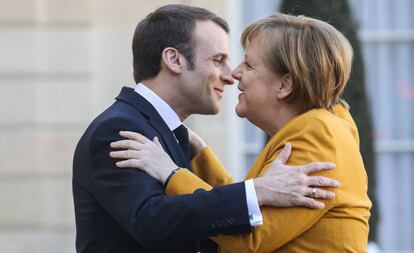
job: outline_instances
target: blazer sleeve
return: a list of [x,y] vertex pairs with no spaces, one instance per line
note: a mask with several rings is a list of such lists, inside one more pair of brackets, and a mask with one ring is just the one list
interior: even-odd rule
[[206,147],[195,156],[192,160],[192,165],[193,173],[208,184],[214,187],[216,186],[229,184],[233,182],[233,180],[231,176],[216,156],[212,149],[210,147]]
[[100,124],[91,136],[89,151],[89,190],[102,207],[132,236],[138,241],[147,247],[175,245],[185,242],[219,234],[233,234],[246,233],[251,231],[248,215],[244,184],[235,184],[224,187],[219,187],[208,191],[200,189],[191,194],[176,196],[165,196],[163,187],[159,182],[143,172],[132,168],[121,169],[116,167],[116,160],[109,157],[110,143],[120,139],[118,132],[122,130],[136,131],[146,135],[148,131],[138,128],[137,123],[127,118],[111,118]]
[[[221,252],[271,252],[279,248],[308,229],[320,219],[329,209],[333,207],[335,200],[324,200],[325,208],[318,210],[313,210],[299,207],[291,208],[282,208],[262,207],[261,210],[263,217],[264,225],[254,228],[252,234],[231,236],[220,235],[211,238],[219,244],[221,248]],[[264,173],[282,149],[285,142],[291,142],[293,149],[288,165],[301,165],[317,161],[335,161],[334,141],[331,135],[323,129],[323,125],[318,125],[316,121],[312,129],[303,129],[295,135],[286,138],[284,143],[271,145],[266,165],[261,170],[261,174]],[[189,173],[182,171],[181,173],[174,176],[167,188],[167,194],[191,193],[192,189],[200,188],[209,189],[208,185]],[[319,172],[316,174],[338,179],[337,170]],[[180,184],[174,180],[180,181],[193,182],[193,184]],[[334,192],[337,190],[329,189]]]

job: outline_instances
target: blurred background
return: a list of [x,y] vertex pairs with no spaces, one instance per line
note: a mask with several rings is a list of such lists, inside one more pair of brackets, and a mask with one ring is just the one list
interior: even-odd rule
[[[257,19],[265,17],[276,11],[312,16],[329,22],[343,32],[351,42],[356,52],[352,75],[344,96],[351,106],[351,110],[360,130],[362,151],[370,182],[370,195],[375,204],[371,221],[370,252],[399,253],[414,252],[414,51],[414,0],[207,0],[184,0],[180,1],[140,0],[0,0],[0,253],[75,252],[74,242],[75,236],[73,203],[71,191],[71,170],[73,153],[76,143],[91,120],[114,101],[122,86],[133,87],[131,41],[136,24],[147,14],[162,5],[173,3],[188,4],[207,8],[225,18],[231,26],[230,43],[231,64],[234,68],[244,54],[238,41],[243,27]],[[238,92],[236,87],[227,87],[219,116],[193,116],[186,123],[199,133],[214,149],[236,179],[241,180],[266,142],[265,134],[244,120],[238,119],[234,112]]]

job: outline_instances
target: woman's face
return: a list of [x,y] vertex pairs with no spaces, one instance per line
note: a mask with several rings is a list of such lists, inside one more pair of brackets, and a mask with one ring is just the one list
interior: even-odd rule
[[235,79],[239,81],[238,88],[240,92],[238,99],[240,99],[236,107],[236,112],[239,117],[246,118],[254,124],[261,127],[260,123],[268,117],[270,117],[275,108],[280,103],[277,95],[277,91],[281,84],[282,80],[282,76],[271,71],[265,64],[261,47],[262,45],[259,38],[254,38],[246,45],[245,54],[245,59],[233,70],[232,75]]

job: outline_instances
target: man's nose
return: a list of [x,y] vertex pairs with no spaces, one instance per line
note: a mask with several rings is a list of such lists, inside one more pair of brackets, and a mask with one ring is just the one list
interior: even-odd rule
[[226,66],[221,76],[221,79],[226,85],[230,85],[234,84],[235,81],[233,77],[232,76],[232,72],[230,66]]

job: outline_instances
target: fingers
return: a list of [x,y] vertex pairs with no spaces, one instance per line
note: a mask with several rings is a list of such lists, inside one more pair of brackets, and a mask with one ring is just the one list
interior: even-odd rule
[[142,144],[134,140],[119,140],[121,141],[112,142],[110,145],[111,148],[123,149],[140,150],[142,146]]
[[159,141],[158,137],[156,135],[153,139],[153,142],[157,145],[159,145],[157,146],[162,148],[162,146],[160,142]]
[[138,133],[129,131],[120,131],[119,133],[121,136],[126,138],[132,140],[136,141],[140,143],[146,143],[150,141],[149,139],[142,135]]
[[127,159],[129,160],[120,161],[116,163],[116,166],[120,168],[136,168],[142,170],[142,162],[140,160],[134,159]]
[[321,176],[312,176],[308,177],[308,184],[309,186],[324,187],[331,187],[335,188],[339,187],[340,183],[336,180],[328,178]]
[[312,163],[302,166],[302,169],[305,174],[309,174],[309,173],[318,171],[327,170],[331,170],[335,168],[335,164],[330,162],[315,162],[313,163]]
[[277,161],[275,162],[280,162],[285,165],[288,160],[291,153],[291,148],[292,148],[290,143],[286,143],[284,147],[279,155],[275,160]]
[[335,198],[335,194],[334,192],[322,190],[317,188],[309,187],[306,192],[305,194],[305,198],[306,197],[321,199],[331,199]]
[[324,203],[308,197],[302,197],[298,198],[296,205],[301,206],[307,207],[313,209],[323,209],[325,207]]
[[123,151],[114,151],[110,152],[110,156],[111,158],[122,159],[139,159],[139,151],[131,150],[125,150]]

